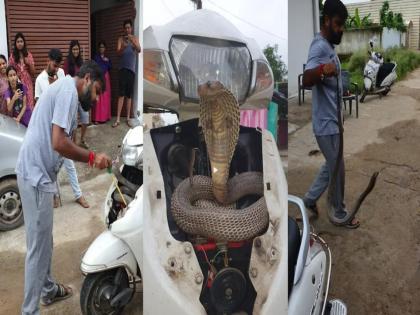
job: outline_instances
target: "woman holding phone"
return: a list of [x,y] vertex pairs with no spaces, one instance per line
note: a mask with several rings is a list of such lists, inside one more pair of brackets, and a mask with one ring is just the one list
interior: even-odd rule
[[19,123],[27,127],[31,116],[31,111],[27,104],[27,99],[28,91],[27,87],[23,83],[19,82],[16,68],[11,65],[7,67],[6,72],[7,77],[9,86],[5,93],[5,97],[7,106],[7,110],[10,115]]

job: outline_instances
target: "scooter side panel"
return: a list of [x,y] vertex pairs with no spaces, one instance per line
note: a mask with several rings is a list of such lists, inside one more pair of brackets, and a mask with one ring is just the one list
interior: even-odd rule
[[278,150],[274,139],[269,131],[263,130],[262,135],[263,139],[262,146],[264,181],[265,190],[264,193],[269,213],[270,219],[269,227],[266,233],[258,238],[258,242],[255,238],[252,252],[249,272],[250,278],[257,293],[253,314],[269,315],[274,314],[287,314],[288,276],[287,271],[288,257],[287,246],[288,242],[287,225],[288,204],[287,191],[287,184]]
[[[143,310],[145,315],[163,314],[180,315],[206,315],[205,310],[199,299],[204,278],[190,242],[181,242],[174,239],[169,230],[167,219],[166,202],[163,178],[156,155],[155,150],[146,150],[144,157],[145,183],[144,190],[144,224],[147,228],[143,232],[144,241],[143,246],[143,287],[148,289],[144,290],[143,299],[144,303]],[[149,130],[144,135],[144,145],[149,148],[154,148]]]
[[132,251],[125,242],[113,235],[111,231],[105,231],[97,237],[89,247],[82,259],[81,266],[82,273],[92,273],[115,268],[116,267],[124,266],[135,276],[137,268],[137,263]]
[[135,199],[129,204],[125,214],[123,217],[116,221],[111,225],[111,232],[116,236],[122,239],[128,244],[135,256],[141,267],[142,256],[141,258],[142,248],[143,220],[143,186],[141,186],[136,193]]
[[381,87],[385,87],[390,86],[396,81],[397,77],[397,75],[395,71],[393,71],[386,77],[385,78],[381,84]]
[[319,250],[316,255],[308,258],[308,262],[300,280],[293,288],[289,299],[288,308],[288,314],[291,315],[312,314],[321,315],[324,299],[323,285],[326,280],[327,282],[328,272],[327,257],[325,252],[323,250]]

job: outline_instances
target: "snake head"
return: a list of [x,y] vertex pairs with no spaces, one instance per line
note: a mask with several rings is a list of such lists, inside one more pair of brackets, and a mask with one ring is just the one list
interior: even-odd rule
[[224,88],[223,84],[219,81],[209,81],[207,82],[199,85],[198,88],[198,95],[202,98],[214,96],[218,95],[220,92],[224,90]]

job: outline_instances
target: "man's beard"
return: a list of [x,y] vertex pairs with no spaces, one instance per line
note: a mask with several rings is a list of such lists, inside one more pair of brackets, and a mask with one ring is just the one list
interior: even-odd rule
[[87,89],[83,94],[83,95],[79,97],[79,101],[84,111],[89,111],[92,107],[93,106],[91,98],[91,94],[92,86],[90,85]]
[[334,32],[334,29],[333,31],[332,26],[330,26],[330,42],[335,45],[339,45],[341,42],[343,34],[343,32]]

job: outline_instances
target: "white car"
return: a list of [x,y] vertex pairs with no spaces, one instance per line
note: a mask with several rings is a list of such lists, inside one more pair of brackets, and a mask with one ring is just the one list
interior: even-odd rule
[[7,231],[18,227],[23,224],[24,220],[21,202],[16,179],[15,169],[17,157],[26,131],[26,127],[20,124],[17,124],[15,120],[0,113],[0,198],[0,231]]

